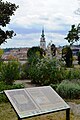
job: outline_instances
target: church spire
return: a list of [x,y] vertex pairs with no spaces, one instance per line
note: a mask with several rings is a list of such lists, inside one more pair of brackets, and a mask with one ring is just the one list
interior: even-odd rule
[[44,32],[44,28],[43,27],[41,36],[40,41],[40,48],[43,48],[45,50],[46,48],[46,44]]
[[42,35],[41,35],[44,39],[45,34],[44,36],[44,27],[42,30]]

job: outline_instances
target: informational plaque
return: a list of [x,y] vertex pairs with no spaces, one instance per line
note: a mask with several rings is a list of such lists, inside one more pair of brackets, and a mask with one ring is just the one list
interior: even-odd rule
[[42,114],[54,112],[62,110],[65,110],[70,108],[66,102],[49,86],[44,86],[42,87],[38,87],[28,88],[20,89],[10,90],[6,90],[4,91],[9,100],[16,112],[20,119],[21,118],[25,118],[37,115],[41,115]]

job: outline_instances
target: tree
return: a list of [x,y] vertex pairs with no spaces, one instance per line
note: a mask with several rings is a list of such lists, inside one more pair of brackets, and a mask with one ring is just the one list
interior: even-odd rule
[[0,58],[1,58],[4,52],[4,50],[0,49]]
[[71,67],[72,66],[73,58],[72,51],[70,47],[71,46],[67,46],[63,48],[62,51],[62,57],[66,63],[67,68],[68,67]]
[[38,58],[40,58],[40,59],[44,57],[45,53],[45,52],[42,48],[38,47],[33,47],[29,49],[27,53],[28,61],[31,65],[31,63],[34,64],[38,61]]
[[80,52],[78,52],[78,63],[80,66]]
[[29,49],[27,53],[27,57],[35,56],[36,55],[40,57],[43,57],[45,54],[45,52],[42,48],[38,47],[33,47]]
[[51,46],[51,52],[53,58],[56,54],[56,47],[53,43]]
[[13,30],[9,31],[7,30],[5,31],[1,28],[6,27],[6,25],[10,23],[10,18],[13,14],[14,16],[14,13],[18,7],[17,5],[16,7],[16,5],[6,1],[7,2],[2,2],[4,1],[0,0],[0,27],[1,25],[0,30],[0,45],[4,42],[6,42],[6,38],[7,39],[11,38],[15,35]]
[[69,40],[67,41],[71,44],[69,45],[73,45],[73,43],[78,41],[79,40],[78,31],[78,29],[74,26],[76,25],[72,25],[71,28],[71,29],[68,34],[66,38],[64,39]]

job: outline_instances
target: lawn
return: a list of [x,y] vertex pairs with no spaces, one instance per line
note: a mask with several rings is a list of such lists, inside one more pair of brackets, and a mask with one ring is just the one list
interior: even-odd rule
[[[17,117],[16,113],[15,112],[9,102],[5,103],[0,103],[0,120],[18,120]],[[66,120],[66,111],[61,111],[63,112],[59,112],[51,114],[44,115],[37,117],[36,117],[25,119],[23,120]],[[70,114],[70,120],[80,120],[80,116],[74,116],[72,112]]]

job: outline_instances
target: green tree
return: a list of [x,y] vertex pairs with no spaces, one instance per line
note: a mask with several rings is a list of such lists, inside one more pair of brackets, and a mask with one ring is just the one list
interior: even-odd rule
[[56,54],[56,47],[53,43],[51,46],[51,52],[53,58]]
[[0,76],[0,81],[3,81],[7,84],[12,85],[17,78],[18,80],[20,73],[19,75],[20,71],[20,66],[19,62],[15,61],[10,61],[8,63],[4,63],[1,65],[1,69],[0,73],[1,71]]
[[45,55],[45,52],[42,48],[38,47],[33,47],[29,49],[27,53],[27,56],[30,57],[34,55],[40,56],[41,57]]
[[10,18],[13,14],[14,16],[14,13],[18,7],[17,5],[16,7],[16,5],[6,1],[7,2],[2,2],[4,1],[0,0],[0,27],[1,25],[0,30],[0,45],[4,42],[6,42],[6,38],[7,39],[11,38],[15,35],[13,30],[9,31],[9,30],[4,31],[3,28],[3,27],[7,27],[5,26],[10,23]]
[[80,52],[78,52],[78,63],[80,66]]
[[38,58],[43,58],[45,54],[45,52],[42,48],[38,47],[33,47],[29,49],[27,53],[28,61],[31,65],[31,63],[35,64],[38,60]]
[[4,51],[5,50],[0,49],[0,59],[2,55],[3,55]]
[[66,63],[67,68],[68,67],[71,67],[72,66],[73,58],[72,51],[70,47],[71,46],[67,46],[63,48],[62,51],[62,57]]
[[0,72],[1,70],[1,66],[3,62],[2,60],[2,56],[4,52],[4,50],[0,49]]
[[64,39],[69,40],[67,41],[71,44],[69,45],[73,45],[73,43],[78,41],[79,40],[78,31],[78,29],[74,26],[76,25],[72,25],[71,28],[71,29],[68,33],[66,38]]

